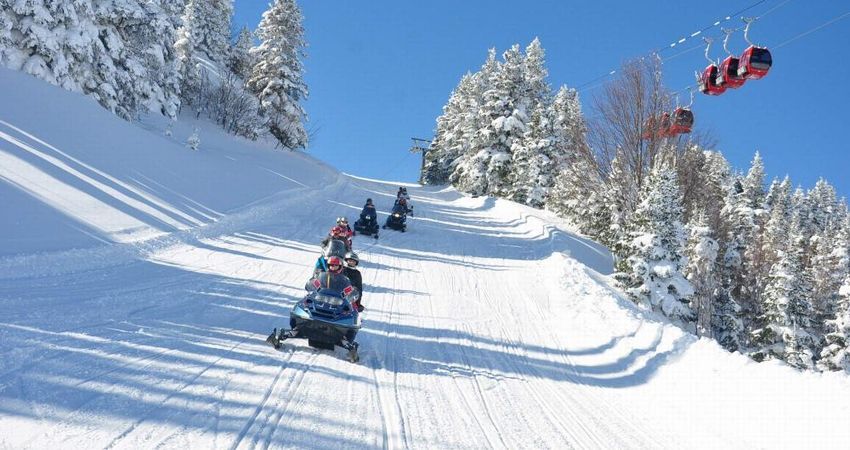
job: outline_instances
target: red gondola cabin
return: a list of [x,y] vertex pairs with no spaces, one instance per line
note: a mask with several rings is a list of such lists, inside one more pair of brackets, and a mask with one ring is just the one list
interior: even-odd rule
[[772,65],[772,58],[771,54],[767,48],[759,47],[750,45],[742,54],[739,63],[738,72],[738,76],[748,79],[759,79],[765,77]]
[[735,89],[741,87],[745,82],[747,78],[739,76],[738,77],[739,59],[730,55],[722,62],[719,68],[719,72],[717,78],[717,84],[726,88]]
[[679,107],[673,112],[671,124],[669,130],[669,135],[681,134],[684,133],[690,133],[694,122],[694,117],[692,112],[690,109]]
[[706,67],[699,80],[699,90],[703,93],[709,95],[720,95],[724,93],[727,87],[717,85],[717,78],[719,70],[716,64],[712,64]]

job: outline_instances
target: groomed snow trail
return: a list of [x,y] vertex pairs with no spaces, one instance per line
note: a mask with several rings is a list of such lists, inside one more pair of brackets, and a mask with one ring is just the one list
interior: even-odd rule
[[296,339],[277,352],[262,342],[272,327],[285,326],[289,308],[301,295],[319,248],[316,244],[337,215],[355,217],[366,196],[387,210],[392,201],[393,185],[339,176],[333,183],[272,198],[235,215],[241,219],[209,231],[179,235],[147,250],[145,258],[67,267],[44,274],[3,279],[0,295],[16,301],[2,314],[0,337],[5,342],[0,375],[1,429],[17,431],[4,434],[2,445],[16,448],[77,447],[305,448],[354,447],[415,448],[476,448],[655,447],[676,443],[634,416],[624,419],[622,407],[581,380],[559,327],[557,288],[550,278],[559,276],[553,251],[582,251],[587,263],[603,268],[610,263],[606,252],[594,244],[559,231],[542,220],[486,199],[467,199],[450,190],[412,189],[417,211],[406,234],[383,229],[381,240],[357,236],[354,247],[360,252],[366,292],[365,328],[360,335],[362,362],[351,365],[338,353],[314,350]]

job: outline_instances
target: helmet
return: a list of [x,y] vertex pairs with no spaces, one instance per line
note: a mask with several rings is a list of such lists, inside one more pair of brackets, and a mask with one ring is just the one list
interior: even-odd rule
[[328,268],[328,272],[335,274],[341,273],[343,269],[342,260],[337,256],[331,256],[327,261]]
[[338,216],[336,223],[343,226],[348,224],[348,221],[346,217],[342,216],[340,216],[339,218]]
[[371,198],[367,198],[366,201],[366,203],[367,205],[372,204],[372,200]]
[[401,187],[402,192],[405,192],[406,194],[407,190],[406,187]]
[[[350,251],[345,254],[344,258],[346,263],[349,267],[355,267],[360,264],[359,263],[359,259],[358,255],[354,252]],[[353,261],[353,265],[351,262],[349,261]]]

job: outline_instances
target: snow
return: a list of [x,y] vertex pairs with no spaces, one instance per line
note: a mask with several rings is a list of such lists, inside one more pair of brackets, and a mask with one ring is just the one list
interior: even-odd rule
[[[368,196],[385,212],[400,184],[345,175],[309,157],[232,137],[190,117],[182,117],[166,137],[167,119],[147,118],[141,123],[124,123],[88,99],[14,72],[0,70],[0,335],[0,448],[607,448],[841,448],[847,443],[850,383],[846,374],[800,372],[776,361],[759,364],[673,326],[660,315],[637,307],[611,286],[612,260],[606,249],[566,230],[555,215],[490,197],[466,197],[449,188],[407,185],[417,208],[406,234],[384,230],[379,241],[355,236],[366,288],[360,364],[350,364],[339,352],[317,351],[296,340],[277,352],[263,342],[272,327],[286,325],[289,309],[301,296],[323,235],[337,215],[355,216]],[[185,148],[185,141],[196,126],[202,142],[197,152]]]

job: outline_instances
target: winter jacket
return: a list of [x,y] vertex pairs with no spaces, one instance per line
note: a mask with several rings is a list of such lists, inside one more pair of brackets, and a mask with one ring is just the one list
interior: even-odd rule
[[370,205],[366,204],[363,208],[360,214],[360,218],[367,218],[373,222],[377,222],[377,213],[374,205]]
[[350,267],[346,266],[343,270],[344,276],[348,277],[354,287],[358,289],[359,295],[358,299],[362,298],[362,276],[360,272],[355,268]]

